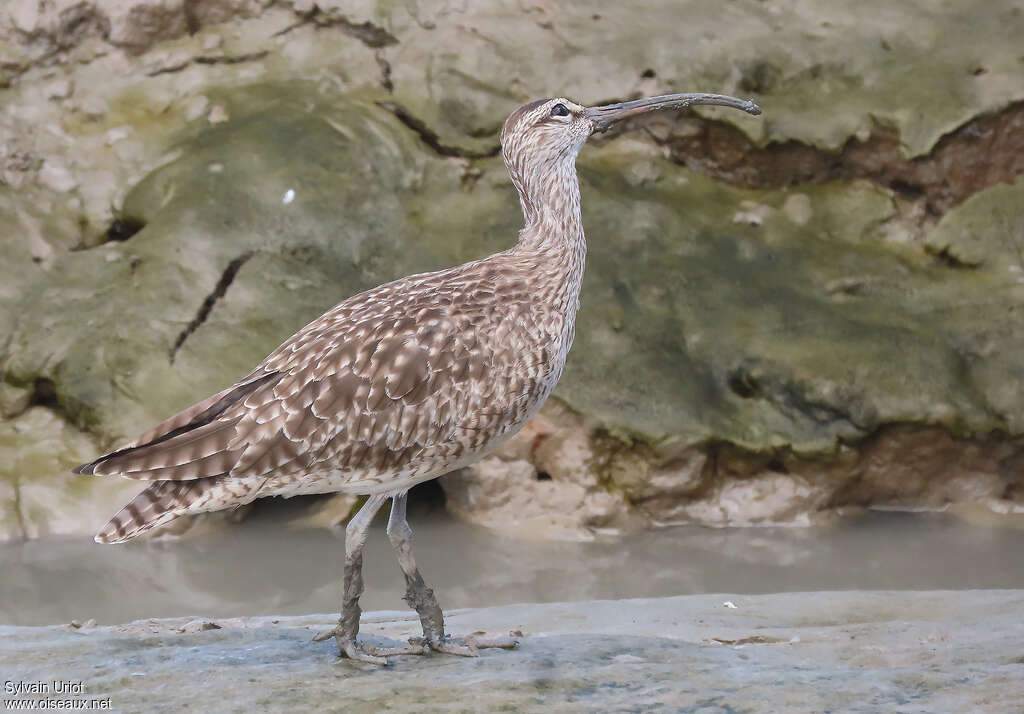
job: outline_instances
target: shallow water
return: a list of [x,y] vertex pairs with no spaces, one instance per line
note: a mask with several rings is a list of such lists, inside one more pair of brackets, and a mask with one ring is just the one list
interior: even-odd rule
[[[1024,588],[1024,530],[974,526],[942,513],[871,513],[819,528],[709,528],[681,526],[590,543],[534,542],[514,539],[454,520],[436,504],[410,508],[417,560],[444,609],[514,603],[662,596],[704,593],[762,593],[810,590]],[[201,537],[178,541],[134,542],[119,546],[97,545],[87,537],[0,544],[0,624],[41,625],[93,618],[104,624],[142,618],[199,615],[210,617],[334,612],[339,605],[344,531],[293,531],[284,526],[281,509],[268,511]],[[401,609],[404,583],[384,531],[385,518],[377,519],[365,552],[366,593],[362,601],[364,610]]]

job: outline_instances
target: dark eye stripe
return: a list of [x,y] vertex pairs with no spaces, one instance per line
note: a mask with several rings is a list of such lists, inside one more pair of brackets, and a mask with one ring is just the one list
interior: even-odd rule
[[551,116],[558,117],[562,117],[569,116],[570,112],[566,106],[561,103],[557,103],[551,110]]

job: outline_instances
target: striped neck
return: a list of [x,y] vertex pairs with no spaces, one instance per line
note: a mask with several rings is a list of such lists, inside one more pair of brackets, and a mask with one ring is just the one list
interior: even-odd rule
[[517,247],[524,251],[555,253],[585,251],[585,239],[582,222],[580,189],[575,166],[575,154],[529,172],[509,172],[519,194],[524,220],[524,226],[520,233]]
[[539,297],[562,307],[573,318],[577,308],[587,249],[581,213],[580,189],[573,155],[542,171],[517,176],[513,173],[513,181],[518,189],[524,217],[524,225],[516,245],[510,252],[520,255],[537,257],[547,266],[552,283],[550,291],[541,289]]

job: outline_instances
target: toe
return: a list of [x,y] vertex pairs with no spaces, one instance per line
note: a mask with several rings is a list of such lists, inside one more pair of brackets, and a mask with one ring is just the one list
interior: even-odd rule
[[339,627],[336,627],[331,630],[317,634],[312,639],[313,642],[321,642],[332,638],[343,637],[344,634]]
[[421,644],[410,644],[403,646],[382,648],[371,645],[364,645],[363,649],[373,655],[386,657],[390,656],[411,655],[423,655],[429,652],[428,648]]
[[480,649],[490,648],[511,649],[515,649],[518,645],[518,641],[508,636],[486,637],[476,634],[465,637],[466,643]]
[[471,644],[462,644],[451,639],[445,639],[431,644],[431,648],[438,652],[452,655],[468,657],[478,657],[479,653],[476,647]]
[[390,663],[384,656],[376,656],[366,651],[355,642],[350,641],[345,643],[342,649],[344,655],[350,659],[380,666],[386,666]]

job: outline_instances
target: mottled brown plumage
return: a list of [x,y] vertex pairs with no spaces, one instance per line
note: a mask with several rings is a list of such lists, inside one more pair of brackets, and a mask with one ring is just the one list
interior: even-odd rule
[[220,510],[266,496],[345,492],[372,496],[348,538],[359,546],[346,561],[346,602],[341,629],[333,633],[349,656],[374,660],[354,646],[354,630],[358,628],[358,587],[349,585],[369,520],[387,495],[394,501],[389,532],[397,548],[430,645],[445,648],[440,612],[407,551],[409,531],[404,519],[405,492],[414,485],[474,461],[519,430],[534,415],[559,380],[572,339],[586,252],[574,158],[589,136],[617,120],[643,112],[698,103],[726,104],[757,114],[756,105],[717,95],[673,95],[588,109],[563,98],[535,101],[516,110],[506,121],[501,134],[503,158],[520,197],[525,223],[516,245],[506,251],[450,269],[406,277],[350,297],[296,333],[237,384],[177,414],[129,444],[77,469],[79,473],[120,476],[152,482],[96,535],[97,542],[123,542],[183,514]]
[[[506,128],[503,137],[513,178],[523,198],[527,222],[515,247],[487,258],[446,270],[406,277],[348,298],[295,334],[236,385],[180,413],[119,450],[81,468],[81,472],[157,481],[120,512],[97,537],[97,541],[119,543],[181,514],[209,511],[246,503],[263,496],[345,492],[364,494],[400,491],[471,462],[515,432],[536,412],[559,378],[572,338],[585,250],[574,165],[552,156],[552,173],[530,172],[516,137]],[[514,113],[507,128],[547,113],[542,101]],[[578,129],[580,145],[590,132]]]

